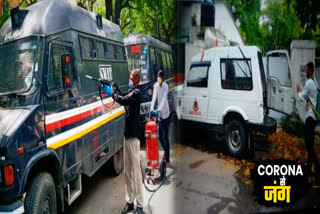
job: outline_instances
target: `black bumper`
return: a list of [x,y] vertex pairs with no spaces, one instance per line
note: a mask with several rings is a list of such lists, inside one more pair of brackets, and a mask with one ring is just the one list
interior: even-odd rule
[[18,200],[10,204],[0,204],[0,213],[7,214],[20,214],[24,213],[24,209],[23,204],[21,200]]
[[249,131],[262,133],[263,134],[268,135],[273,133],[276,132],[277,128],[277,123],[275,119],[269,117],[265,117],[264,122],[259,124],[247,122],[247,127],[249,130]]

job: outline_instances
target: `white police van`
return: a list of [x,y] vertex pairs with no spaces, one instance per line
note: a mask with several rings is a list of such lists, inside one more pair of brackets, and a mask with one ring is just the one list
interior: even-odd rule
[[178,119],[190,122],[194,125],[204,125],[208,127],[214,128],[216,135],[225,139],[227,148],[231,155],[236,156],[240,156],[244,154],[249,147],[253,146],[251,139],[251,134],[257,132],[265,134],[269,134],[276,131],[276,121],[268,117],[266,79],[260,50],[255,46],[235,47],[217,47],[207,50],[193,57],[190,68],[183,86],[177,91],[175,111]]

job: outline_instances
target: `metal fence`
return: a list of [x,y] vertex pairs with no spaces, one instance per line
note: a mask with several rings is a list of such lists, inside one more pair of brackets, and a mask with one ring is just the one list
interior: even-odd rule
[[283,45],[281,46],[270,45],[268,46],[263,46],[262,48],[260,47],[262,55],[262,56],[266,56],[266,55],[269,51],[278,50],[286,49],[287,50],[290,52],[289,48]]

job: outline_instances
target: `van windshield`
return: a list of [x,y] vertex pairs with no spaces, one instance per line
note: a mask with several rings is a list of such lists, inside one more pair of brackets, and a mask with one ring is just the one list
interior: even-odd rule
[[150,74],[147,70],[148,54],[147,45],[145,44],[140,44],[136,45],[126,46],[127,51],[127,55],[128,65],[129,71],[139,68],[141,73],[140,74],[140,85],[149,82],[151,78],[150,75]]
[[33,36],[19,40],[0,45],[0,95],[5,95],[9,94],[22,93],[26,92],[30,89],[33,78],[33,72],[36,65],[36,59],[39,41],[38,37]]

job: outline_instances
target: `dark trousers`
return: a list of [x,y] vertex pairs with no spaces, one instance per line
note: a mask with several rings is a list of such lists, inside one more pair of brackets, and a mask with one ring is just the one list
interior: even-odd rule
[[164,150],[165,156],[165,158],[166,162],[170,162],[170,153],[169,136],[169,130],[170,116],[166,119],[161,119],[159,126],[159,139]]
[[313,163],[315,164],[316,171],[316,175],[319,176],[320,176],[320,165],[316,154],[314,148],[314,133],[316,125],[316,121],[311,117],[309,117],[306,119],[305,126],[305,143],[308,153],[308,157],[307,166],[310,171]]

